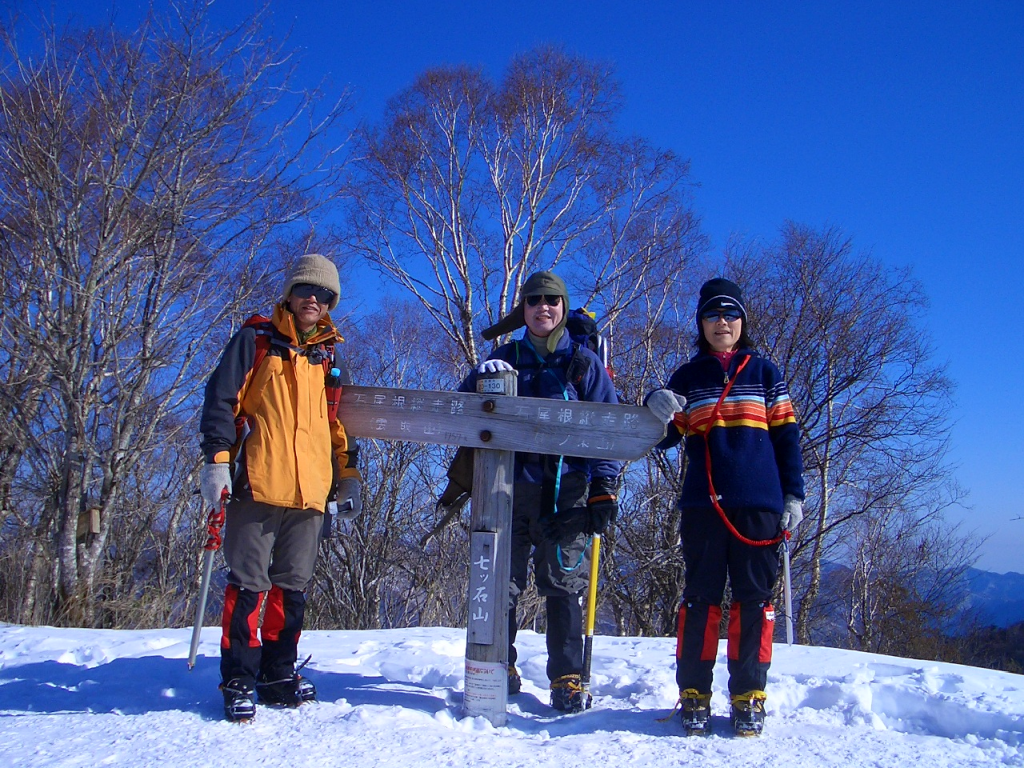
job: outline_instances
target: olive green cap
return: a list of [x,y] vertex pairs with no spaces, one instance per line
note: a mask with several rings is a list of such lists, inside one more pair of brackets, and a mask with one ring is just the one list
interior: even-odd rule
[[511,312],[494,325],[484,330],[481,335],[487,341],[512,332],[525,325],[525,297],[537,295],[560,295],[563,300],[563,313],[561,321],[547,338],[548,351],[553,352],[563,332],[568,316],[569,295],[565,284],[561,278],[549,271],[543,271],[532,274],[526,281],[521,291],[521,299]]

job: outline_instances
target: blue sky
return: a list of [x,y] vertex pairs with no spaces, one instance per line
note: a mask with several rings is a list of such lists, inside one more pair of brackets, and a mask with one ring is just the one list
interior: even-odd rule
[[[385,102],[430,65],[466,62],[498,76],[511,56],[541,43],[558,43],[589,57],[613,62],[626,102],[621,128],[691,159],[697,209],[717,251],[732,236],[773,238],[786,218],[815,227],[838,226],[857,246],[893,266],[911,265],[932,300],[926,327],[958,387],[953,455],[971,507],[949,515],[990,538],[980,551],[980,568],[1024,572],[1024,511],[1017,472],[1024,474],[1024,372],[1013,333],[1022,327],[1021,295],[1024,276],[1024,2],[761,2],[472,2],[342,2],[277,0],[271,4],[273,28],[290,34],[303,57],[300,73],[312,83],[324,76],[355,91],[360,115],[376,120]],[[106,17],[110,3],[81,0],[54,4],[58,16],[71,13],[86,23]],[[216,0],[217,17],[237,20],[256,4],[245,0]],[[137,19],[146,3],[119,2],[117,16],[127,24]]]

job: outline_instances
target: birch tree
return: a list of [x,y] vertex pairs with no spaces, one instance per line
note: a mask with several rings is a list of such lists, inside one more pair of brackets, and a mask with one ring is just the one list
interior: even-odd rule
[[[787,223],[776,245],[733,245],[727,271],[744,287],[755,344],[779,365],[789,385],[800,420],[807,492],[806,518],[793,545],[797,605],[797,631],[800,642],[810,642],[825,566],[830,560],[843,563],[867,531],[855,521],[900,513],[918,521],[933,520],[961,497],[946,462],[953,385],[935,356],[923,324],[926,301],[922,288],[907,269],[890,269],[869,255],[855,252],[852,242],[833,227],[819,231]],[[906,530],[904,526],[874,526],[875,532]],[[950,564],[959,564],[955,549],[949,549]]]
[[662,305],[684,266],[706,245],[689,203],[689,165],[671,153],[657,150],[640,138],[617,136],[614,123],[620,109],[618,88],[607,67],[556,49],[541,48],[513,58],[499,84],[491,81],[481,72],[465,66],[431,69],[391,101],[383,121],[362,133],[350,221],[354,248],[385,277],[422,305],[453,351],[452,367],[476,363],[482,356],[477,333],[518,304],[520,286],[533,270],[556,269],[577,291],[572,301],[597,309],[610,336],[618,319],[640,298]]
[[[26,23],[5,26],[0,37],[0,371],[0,499],[5,523],[0,544],[6,561],[4,590],[18,597],[14,620],[90,624],[104,621],[95,608],[126,588],[137,598],[153,584],[130,586],[139,559],[172,557],[188,508],[197,456],[194,419],[198,392],[239,313],[267,277],[275,240],[314,221],[317,211],[340,190],[339,122],[348,108],[344,100],[322,103],[317,94],[291,90],[289,56],[263,34],[258,15],[227,31],[212,30],[201,3],[163,17],[151,16],[133,32],[114,28],[33,31]],[[186,574],[164,585],[169,594],[180,593]],[[113,562],[129,582],[111,586]]]

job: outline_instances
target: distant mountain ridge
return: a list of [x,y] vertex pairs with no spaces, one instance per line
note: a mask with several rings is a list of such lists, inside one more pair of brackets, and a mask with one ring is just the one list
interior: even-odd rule
[[[951,617],[945,632],[951,635],[959,635],[988,627],[1006,629],[1024,621],[1024,574],[1013,572],[1003,574],[971,568],[964,575],[958,585],[957,599],[961,613],[956,617]],[[812,631],[811,644],[833,645],[841,648],[846,641],[847,628],[845,620],[849,597],[846,591],[850,570],[847,566],[833,562],[823,563],[819,621]]]
[[1002,628],[1024,621],[1024,574],[1013,572],[1002,574],[971,568],[966,574],[968,589],[965,599],[965,609],[976,611],[982,625],[992,625]]

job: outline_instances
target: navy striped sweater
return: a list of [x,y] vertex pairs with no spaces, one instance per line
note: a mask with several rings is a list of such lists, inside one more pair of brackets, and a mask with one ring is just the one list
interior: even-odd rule
[[[784,494],[804,499],[803,467],[799,443],[800,431],[786,385],[777,366],[748,348],[733,355],[726,373],[717,358],[702,352],[680,367],[670,379],[666,387],[686,397],[687,405],[668,427],[668,436],[656,447],[669,449],[685,438],[686,464],[679,507],[712,507],[705,458],[705,432],[709,438],[713,483],[723,508],[761,508],[782,514]],[[729,379],[735,380],[712,425],[712,414]],[[736,371],[748,356],[749,360],[737,376]]]

